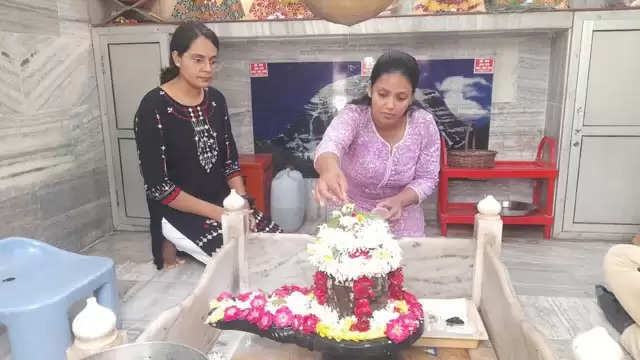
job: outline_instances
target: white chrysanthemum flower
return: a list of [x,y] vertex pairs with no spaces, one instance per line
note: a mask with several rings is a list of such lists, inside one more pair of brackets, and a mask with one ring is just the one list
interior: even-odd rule
[[330,227],[326,224],[320,226],[316,241],[308,247],[309,258],[312,264],[341,282],[356,279],[362,276],[375,277],[385,275],[399,266],[402,254],[399,245],[392,235],[388,224],[385,220],[367,217],[362,215],[352,216],[354,209],[353,204],[347,204],[341,209],[342,215],[338,217],[338,227]]
[[345,204],[341,209],[341,211],[343,214],[350,213],[354,212],[355,208],[355,204],[349,203],[351,204]]
[[337,312],[329,307],[325,305],[321,305],[314,301],[311,304],[311,311],[309,311],[319,317],[322,321],[322,322],[332,327],[339,327],[339,316]]
[[395,312],[395,302],[391,302],[384,307],[384,308],[377,310],[372,313],[371,322],[371,327],[377,327],[381,326],[386,327],[388,322],[399,317],[399,313]]
[[290,309],[293,314],[304,315],[309,314],[310,310],[310,304],[311,302],[308,296],[296,291],[291,294],[285,298],[286,306]]
[[358,223],[358,219],[356,217],[350,216],[342,216],[339,221],[340,226],[347,228],[351,228]]

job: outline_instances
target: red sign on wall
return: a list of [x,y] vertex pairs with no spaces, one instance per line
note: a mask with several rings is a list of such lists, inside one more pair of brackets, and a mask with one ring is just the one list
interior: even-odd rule
[[489,74],[494,72],[494,59],[490,58],[478,58],[474,59],[474,73],[485,73]]
[[251,77],[268,77],[268,67],[267,63],[251,63],[250,66]]
[[370,76],[374,65],[375,65],[375,59],[372,57],[365,57],[361,62],[361,76],[365,77]]

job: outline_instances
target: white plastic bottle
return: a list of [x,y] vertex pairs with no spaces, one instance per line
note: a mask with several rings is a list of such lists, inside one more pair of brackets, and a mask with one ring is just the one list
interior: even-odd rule
[[302,174],[298,171],[287,168],[277,173],[272,182],[271,187],[271,214],[272,220],[280,226],[284,232],[291,233],[296,231],[303,225],[306,204],[305,187],[305,182]]

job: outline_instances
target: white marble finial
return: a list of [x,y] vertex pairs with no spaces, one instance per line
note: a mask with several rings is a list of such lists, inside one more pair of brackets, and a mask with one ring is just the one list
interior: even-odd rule
[[237,211],[245,209],[245,199],[238,194],[235,189],[231,189],[230,194],[224,199],[223,203],[223,207],[227,210],[232,211]]
[[116,316],[110,309],[98,304],[95,297],[91,297],[87,299],[85,308],[76,316],[72,323],[72,330],[77,340],[88,343],[110,343],[117,337],[116,324]]
[[488,195],[477,204],[477,209],[481,215],[487,215],[496,216],[500,214],[502,209],[501,205],[492,195]]

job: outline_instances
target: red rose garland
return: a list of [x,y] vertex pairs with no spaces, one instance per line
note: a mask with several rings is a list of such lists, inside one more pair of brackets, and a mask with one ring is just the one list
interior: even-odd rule
[[327,274],[321,271],[317,271],[314,275],[314,281],[313,292],[315,296],[317,301],[320,305],[324,305],[327,300],[327,284],[328,278]]
[[388,277],[389,283],[389,288],[388,290],[389,294],[389,298],[396,300],[403,300],[404,292],[402,286],[403,280],[402,267],[388,273]]
[[352,324],[351,329],[353,331],[367,332],[371,326],[369,320],[372,313],[369,298],[374,298],[373,285],[373,280],[365,276],[362,276],[353,282],[354,304],[354,314],[357,319],[356,323]]

